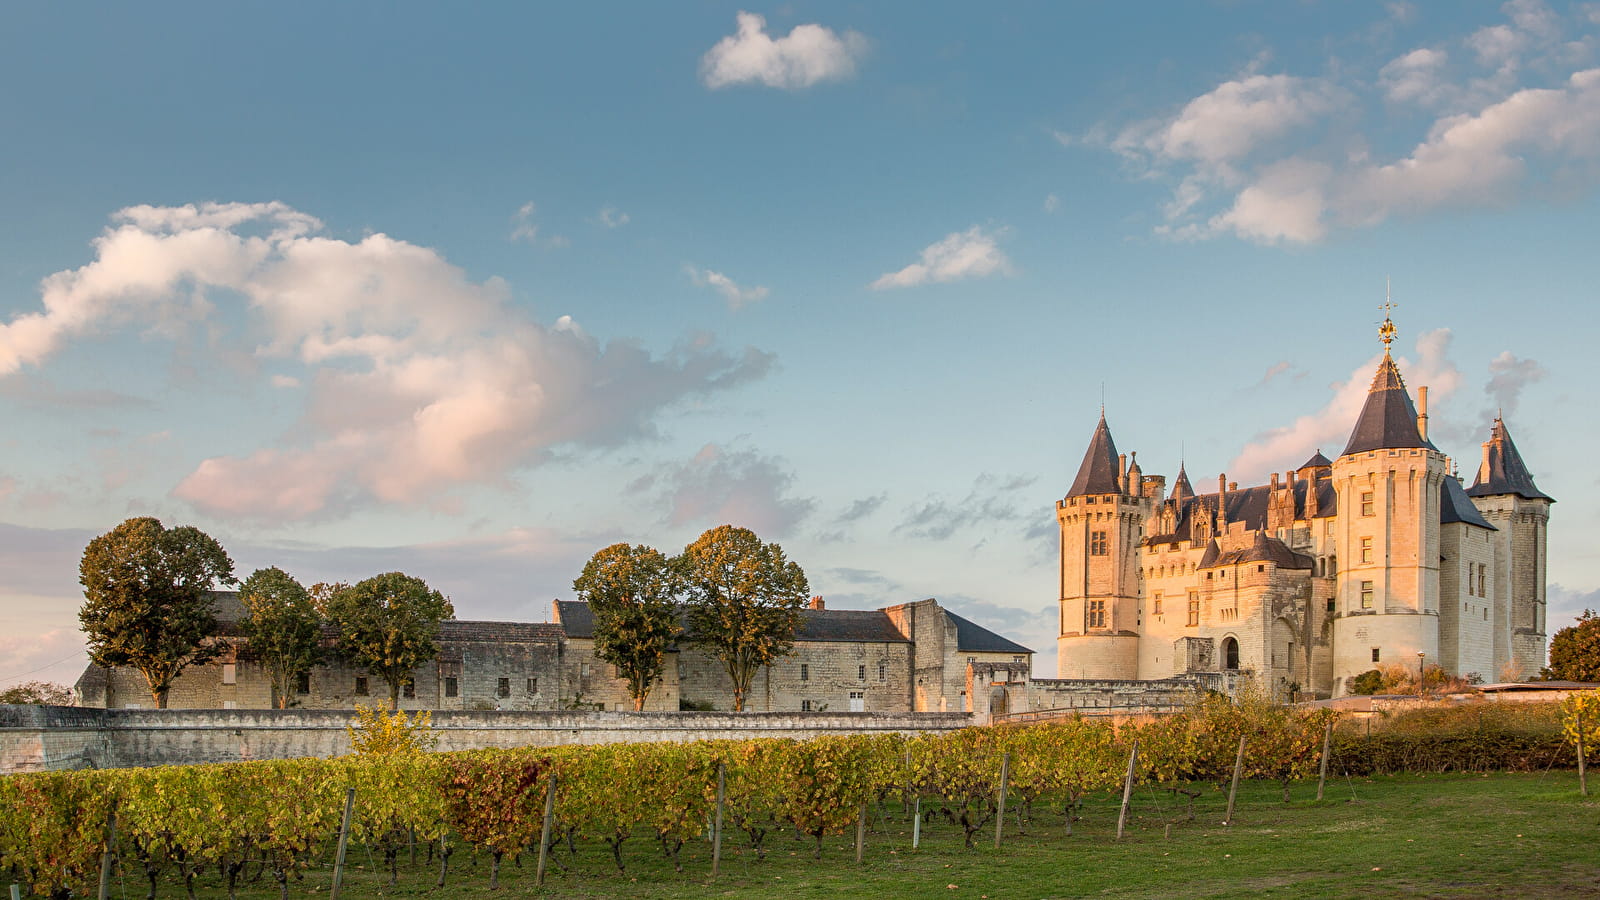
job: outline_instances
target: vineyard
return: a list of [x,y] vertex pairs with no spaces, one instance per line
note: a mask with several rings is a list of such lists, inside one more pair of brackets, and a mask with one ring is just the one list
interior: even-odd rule
[[169,884],[232,896],[245,885],[275,884],[281,897],[313,876],[337,886],[347,847],[361,847],[365,868],[385,871],[389,881],[442,888],[460,877],[464,863],[494,888],[508,862],[557,880],[579,855],[602,854],[618,874],[661,865],[703,882],[724,852],[757,861],[777,847],[840,863],[839,840],[860,859],[869,830],[879,841],[889,820],[904,822],[911,834],[894,838],[902,851],[936,835],[969,848],[1001,846],[1009,834],[1046,819],[1069,837],[1077,821],[1109,833],[1110,817],[1126,816],[1129,793],[1138,786],[1142,803],[1160,796],[1170,824],[1194,820],[1196,803],[1231,794],[1236,777],[1270,786],[1287,803],[1292,783],[1318,774],[1326,751],[1339,775],[1413,771],[1544,770],[1576,764],[1575,751],[1550,713],[1481,710],[1369,734],[1352,727],[1333,728],[1333,715],[1239,706],[1215,697],[1187,713],[1120,725],[1078,719],[914,737],[891,735],[583,746],[448,753],[376,753],[339,758],[19,775],[0,780],[0,869],[40,896],[92,896],[103,872],[154,897]]

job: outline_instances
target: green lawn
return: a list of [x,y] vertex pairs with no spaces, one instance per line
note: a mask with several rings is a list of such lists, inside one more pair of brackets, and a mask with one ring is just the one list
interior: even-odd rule
[[[1059,810],[1036,809],[1020,833],[1011,819],[1003,848],[994,850],[992,823],[975,850],[964,849],[959,829],[938,818],[924,827],[922,849],[911,851],[911,825],[896,807],[883,821],[873,816],[864,865],[855,864],[853,834],[827,839],[818,862],[810,844],[785,833],[770,837],[765,861],[734,845],[740,836],[730,830],[720,878],[710,880],[710,846],[702,842],[683,848],[684,873],[674,873],[651,836],[640,833],[623,844],[627,875],[618,874],[606,844],[580,841],[576,858],[558,851],[565,870],[552,870],[544,894],[561,897],[868,897],[872,898],[1237,897],[1267,894],[1289,897],[1600,897],[1600,800],[1579,798],[1574,773],[1557,770],[1543,775],[1387,776],[1329,781],[1327,800],[1314,802],[1315,783],[1296,785],[1286,806],[1276,784],[1243,784],[1234,827],[1221,826],[1226,796],[1206,785],[1189,821],[1184,798],[1143,785],[1136,791],[1128,835],[1115,841],[1117,796],[1093,796],[1071,836],[1065,835]],[[378,856],[356,846],[343,895],[350,898],[394,896],[478,897],[488,893],[488,860],[457,852],[446,890],[431,891],[435,873],[423,852],[415,869],[402,861],[397,886],[389,887]],[[501,895],[534,894],[532,856],[517,865],[508,860],[501,871]],[[327,897],[332,865],[319,865],[290,887],[292,897]],[[146,885],[130,865],[112,891],[112,897],[143,897]],[[277,897],[270,873],[240,892],[240,897]],[[209,872],[199,896],[225,897]],[[158,896],[183,897],[181,882],[163,882]]]

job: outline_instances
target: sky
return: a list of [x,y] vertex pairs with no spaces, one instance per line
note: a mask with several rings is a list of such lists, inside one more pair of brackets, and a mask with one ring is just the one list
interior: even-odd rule
[[84,665],[76,568],[85,543],[133,515],[198,526],[226,546],[240,575],[275,564],[309,584],[403,570],[450,595],[460,618],[544,622],[593,552],[619,540],[676,552],[707,528],[733,522],[781,544],[832,608],[874,608],[927,597],[1037,650],[1037,672],[1055,671],[1055,502],[1068,490],[1100,412],[1145,472],[1252,484],[1343,446],[1379,355],[1380,304],[1392,296],[1403,376],[1430,389],[1431,436],[1470,479],[1498,411],[1553,507],[1548,562],[1551,632],[1600,602],[1600,478],[1590,461],[1600,226],[1600,3],[1239,2],[1201,4],[295,4],[9,5],[0,17],[0,478],[0,683],[75,680]]

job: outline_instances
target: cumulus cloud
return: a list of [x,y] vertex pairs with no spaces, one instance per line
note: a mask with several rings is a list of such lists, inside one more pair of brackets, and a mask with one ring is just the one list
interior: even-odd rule
[[974,226],[964,232],[955,232],[922,250],[920,261],[881,276],[869,285],[876,290],[910,287],[931,283],[942,283],[997,274],[1011,274],[1012,268],[1010,260],[998,247],[998,241],[1005,231],[986,231],[980,226]]
[[697,286],[710,287],[723,296],[730,309],[737,310],[747,305],[764,299],[769,293],[769,289],[764,286],[742,287],[723,273],[707,269],[699,269],[693,266],[685,266],[686,272]]
[[1324,80],[1282,75],[1251,74],[1222,84],[1191,101],[1171,120],[1140,124],[1122,132],[1112,146],[1125,152],[1141,152],[1169,160],[1194,160],[1214,165],[1232,162],[1311,123],[1342,101],[1343,93]]
[[631,487],[636,491],[653,492],[657,502],[666,509],[666,520],[673,525],[695,524],[710,527],[726,523],[749,528],[766,538],[786,535],[815,508],[814,499],[789,496],[795,479],[781,458],[746,449],[734,449],[714,443],[707,443],[687,462],[667,466],[661,472],[638,479]]
[[785,89],[800,89],[825,81],[847,80],[855,75],[857,65],[867,52],[868,40],[857,32],[847,31],[842,34],[817,24],[803,24],[792,29],[788,35],[774,38],[767,33],[765,17],[742,11],[737,14],[737,33],[722,38],[701,60],[701,80],[707,87],[715,89],[742,84],[756,84]]
[[1543,378],[1547,371],[1535,360],[1530,358],[1519,358],[1509,351],[1504,351],[1489,363],[1490,378],[1484,389],[1491,399],[1494,408],[1484,411],[1485,431],[1491,421],[1491,417],[1503,414],[1508,417],[1514,417],[1519,407],[1523,390],[1530,384]]
[[502,281],[475,282],[434,251],[377,233],[353,243],[320,235],[320,222],[279,203],[131,208],[94,242],[95,260],[44,279],[42,311],[22,314],[0,328],[0,377],[42,362],[71,339],[136,323],[189,321],[211,315],[213,299],[243,301],[260,338],[255,355],[303,367],[307,401],[302,420],[276,444],[243,455],[208,458],[175,488],[174,495],[209,513],[264,519],[299,519],[370,503],[427,503],[462,483],[498,483],[513,469],[537,462],[557,447],[608,447],[653,434],[656,415],[677,401],[729,388],[763,375],[772,360],[756,350],[727,354],[705,336],[694,336],[660,357],[627,340],[602,344],[567,320],[547,328],[510,305]]
[[1446,51],[1428,48],[1418,48],[1393,60],[1379,71],[1379,83],[1389,101],[1397,103],[1414,103],[1433,106],[1442,99],[1448,87],[1443,80],[1443,69],[1449,59]]
[[[1320,410],[1298,418],[1289,425],[1268,430],[1256,436],[1229,464],[1226,471],[1230,479],[1245,483],[1265,482],[1269,473],[1298,465],[1320,449],[1327,457],[1334,458],[1343,450],[1368,394],[1381,353],[1354,369],[1347,379],[1332,385],[1333,396]],[[1416,340],[1416,360],[1400,357],[1396,362],[1409,389],[1414,395],[1418,386],[1429,386],[1430,415],[1435,414],[1461,384],[1461,373],[1449,356],[1452,335],[1449,329],[1438,329],[1421,334]]]

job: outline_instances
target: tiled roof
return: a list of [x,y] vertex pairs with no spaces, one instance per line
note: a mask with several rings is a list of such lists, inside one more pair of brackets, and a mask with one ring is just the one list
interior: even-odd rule
[[1398,371],[1391,357],[1385,352],[1362,410],[1342,456],[1379,449],[1431,448],[1430,444],[1422,437],[1417,427],[1417,413]]
[[956,626],[957,632],[957,649],[961,651],[1030,654],[1034,651],[945,609],[945,613]]
[[561,627],[556,624],[454,620],[447,620],[441,623],[439,639],[443,642],[476,642],[495,643],[518,642],[546,642],[558,640],[562,635]]
[[1444,479],[1444,485],[1441,493],[1440,516],[1441,524],[1456,522],[1461,522],[1493,530],[1498,530],[1483,517],[1458,480],[1447,475]]
[[1320,468],[1331,467],[1332,462],[1325,457],[1319,448],[1314,455],[1299,467],[1297,471],[1312,468]]
[[[796,641],[835,642],[884,642],[909,643],[908,638],[897,629],[890,618],[881,610],[825,610],[802,609],[800,626],[795,635]],[[587,603],[580,601],[558,601],[559,626],[568,637],[592,638],[594,633],[594,619],[592,610]],[[686,617],[680,613],[680,623],[686,627]]]
[[1544,499],[1554,501],[1535,486],[1533,479],[1501,419],[1497,417],[1494,423],[1490,440],[1485,445],[1485,459],[1481,465],[1473,487],[1466,492],[1473,497],[1514,494],[1530,499]]
[[1118,455],[1102,411],[1100,418],[1073,484],[1065,496],[1072,497],[1094,494],[1120,494]]

